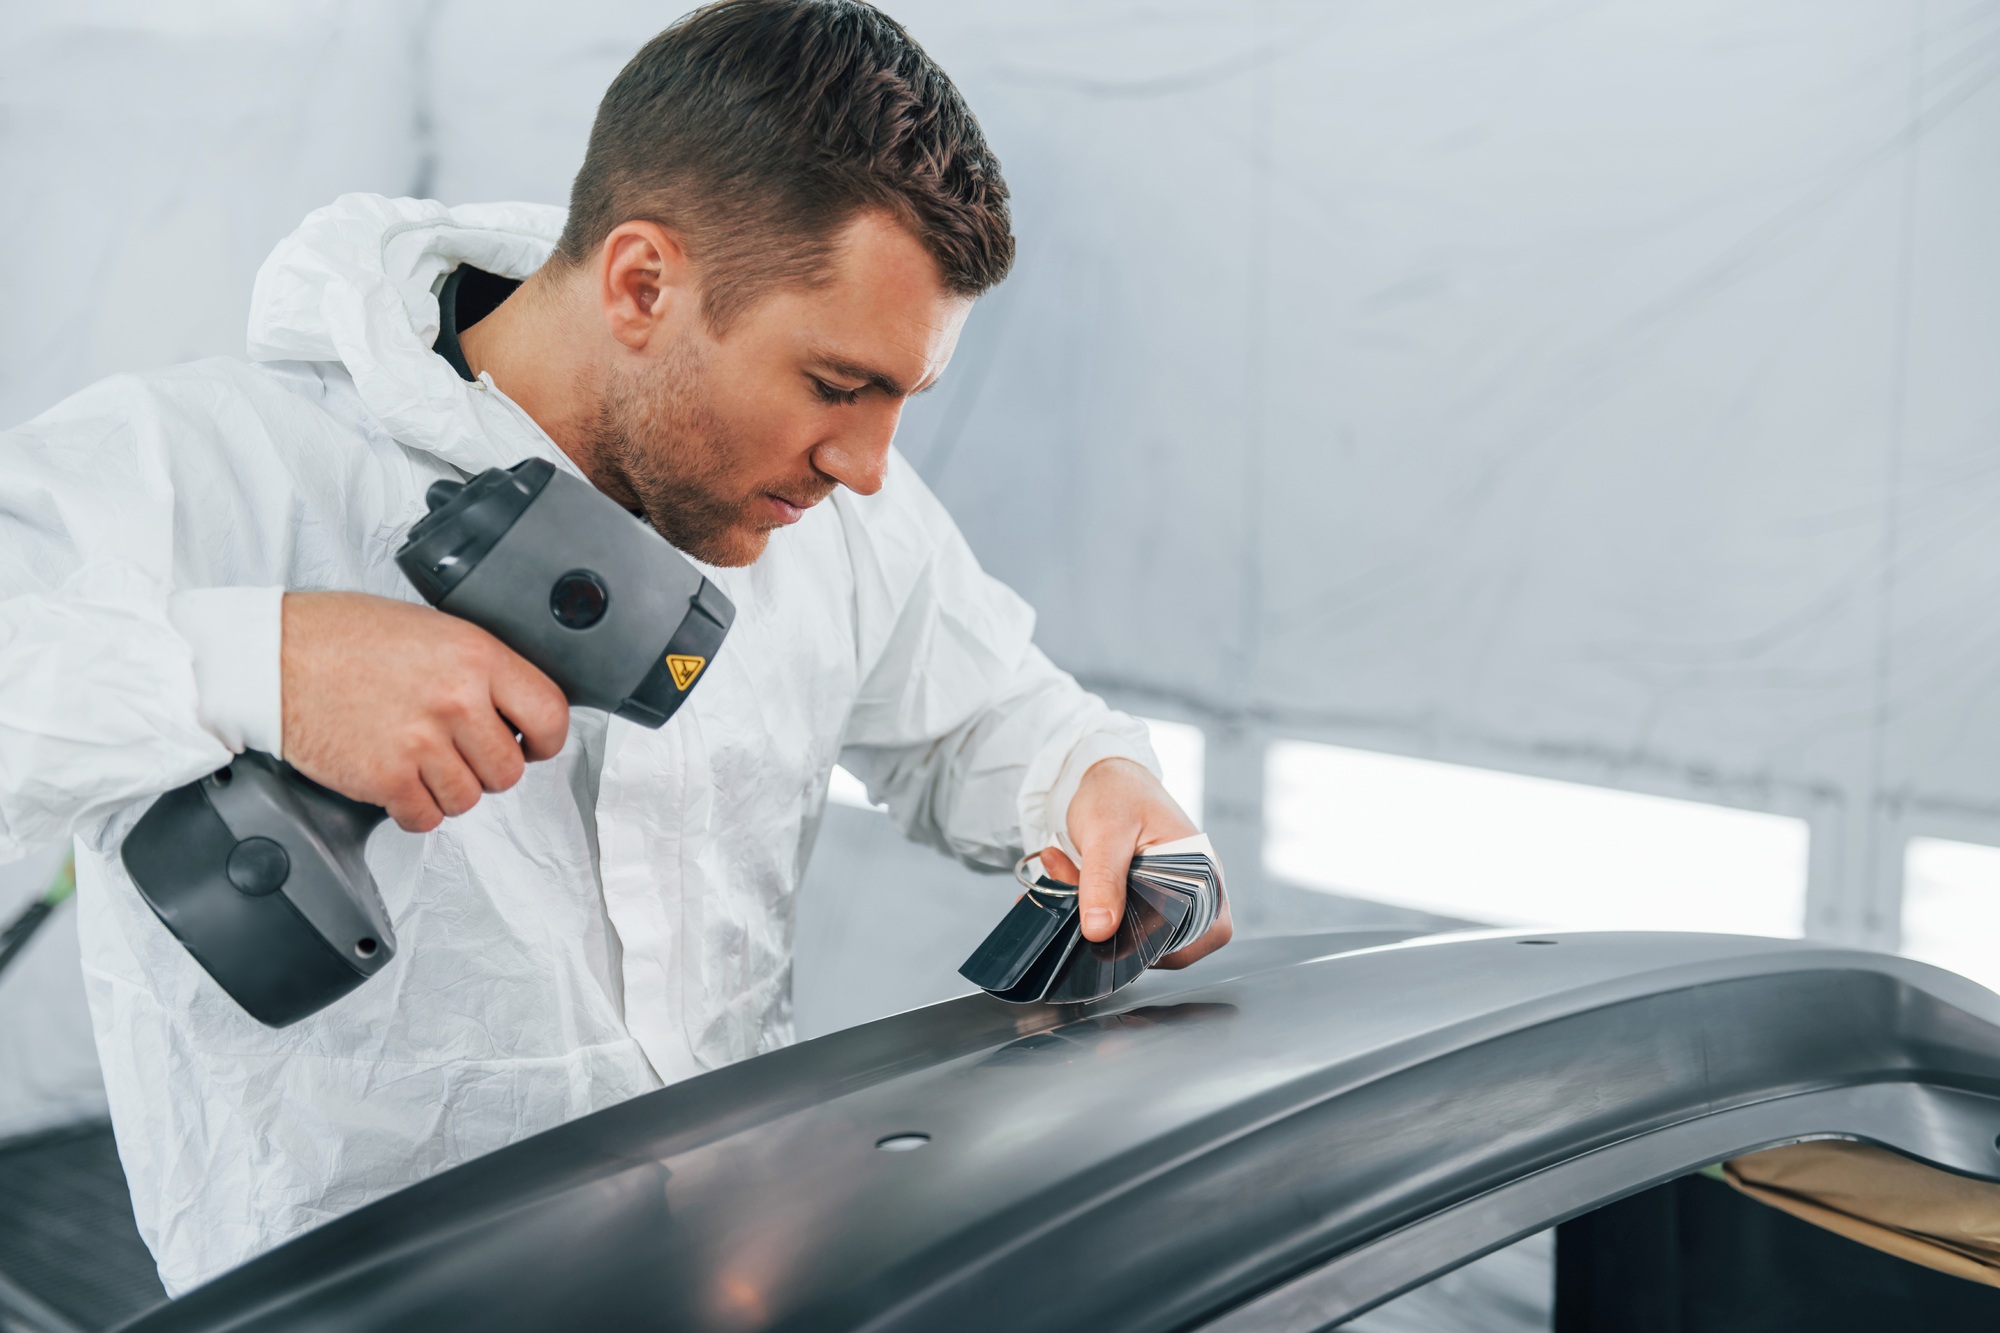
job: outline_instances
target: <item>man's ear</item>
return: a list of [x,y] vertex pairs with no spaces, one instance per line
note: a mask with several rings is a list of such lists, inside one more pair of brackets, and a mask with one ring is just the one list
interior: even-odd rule
[[619,342],[634,350],[644,350],[664,326],[690,312],[698,298],[687,253],[674,235],[651,221],[628,221],[611,230],[600,248],[597,270],[598,300],[608,329]]

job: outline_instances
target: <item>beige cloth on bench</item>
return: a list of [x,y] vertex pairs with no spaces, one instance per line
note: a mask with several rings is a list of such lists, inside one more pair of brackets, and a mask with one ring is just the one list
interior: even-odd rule
[[1725,1178],[1739,1191],[1804,1220],[1871,1247],[1936,1270],[1989,1285],[2000,1286],[2000,1185],[1963,1177],[1927,1166],[1888,1150],[1844,1141],[1815,1141],[1773,1149],[1732,1160],[1723,1165]]

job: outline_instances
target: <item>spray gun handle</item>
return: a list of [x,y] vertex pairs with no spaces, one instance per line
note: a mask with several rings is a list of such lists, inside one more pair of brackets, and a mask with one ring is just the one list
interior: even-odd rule
[[209,973],[261,1023],[282,1027],[328,1004],[379,971],[396,953],[393,929],[364,856],[367,838],[387,812],[324,788],[268,755],[250,750],[209,777],[164,794],[127,836],[121,856],[145,900]]

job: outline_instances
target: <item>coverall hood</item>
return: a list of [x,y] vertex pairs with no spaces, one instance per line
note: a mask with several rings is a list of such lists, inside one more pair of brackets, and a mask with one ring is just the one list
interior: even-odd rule
[[519,462],[500,446],[516,432],[494,429],[492,400],[476,393],[431,350],[441,328],[437,292],[445,276],[462,263],[508,278],[525,279],[547,261],[566,214],[553,206],[507,203],[449,207],[434,201],[350,193],[309,215],[261,265],[253,290],[246,349],[252,361],[332,362],[344,367],[372,416],[401,443],[425,450],[467,473]]

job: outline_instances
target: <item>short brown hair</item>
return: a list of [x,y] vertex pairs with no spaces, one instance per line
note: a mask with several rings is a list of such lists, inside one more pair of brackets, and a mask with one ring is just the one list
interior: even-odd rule
[[621,222],[653,220],[676,234],[702,271],[704,315],[722,328],[772,286],[812,282],[822,270],[835,233],[858,213],[879,208],[897,217],[935,258],[948,291],[974,297],[1003,280],[1014,256],[1007,187],[976,120],[947,76],[897,22],[860,0],[724,0],[693,12],[647,43],[614,80],[599,107],[557,252],[558,262],[580,264]]

